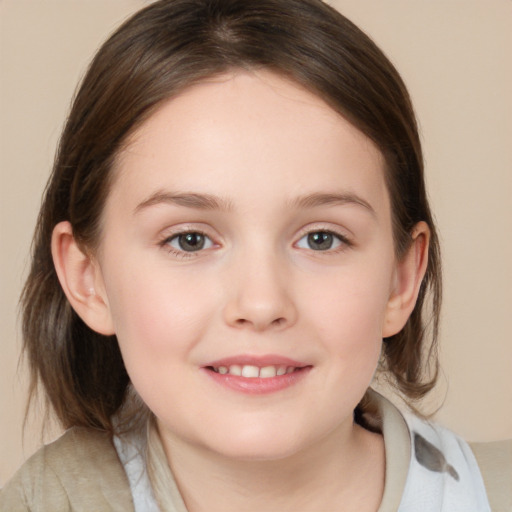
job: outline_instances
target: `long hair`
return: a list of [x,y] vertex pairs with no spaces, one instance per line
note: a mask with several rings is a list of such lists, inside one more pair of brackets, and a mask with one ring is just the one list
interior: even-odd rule
[[[425,190],[422,153],[413,109],[404,83],[390,61],[364,33],[334,9],[318,0],[161,0],[146,7],[123,24],[100,48],[93,60],[76,95],[64,129],[34,235],[31,269],[22,296],[22,324],[24,347],[31,369],[32,394],[41,383],[48,400],[64,428],[79,425],[114,432],[113,418],[125,405],[141,412],[145,407],[132,398],[129,381],[115,336],[106,338],[90,330],[72,309],[61,288],[53,264],[50,247],[52,230],[59,221],[70,221],[77,243],[93,252],[100,237],[101,217],[112,179],[112,166],[128,137],[163,103],[189,86],[232,69],[267,69],[293,80],[321,98],[377,144],[386,161],[385,177],[391,201],[396,256],[400,258],[411,242],[411,230],[418,221],[426,221],[431,231],[428,266],[415,309],[402,331],[385,341],[381,368],[404,395],[412,399],[422,398],[433,386],[438,372],[435,351],[441,295],[441,277],[438,240]],[[433,361],[433,374],[424,371],[428,360]],[[431,321],[427,328],[426,311]]]

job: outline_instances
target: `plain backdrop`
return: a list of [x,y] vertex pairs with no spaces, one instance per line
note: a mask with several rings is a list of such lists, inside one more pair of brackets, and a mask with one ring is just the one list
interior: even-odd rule
[[[512,0],[338,0],[331,3],[373,37],[399,69],[412,95],[419,118],[426,159],[428,187],[442,238],[445,276],[445,297],[441,336],[441,359],[443,371],[438,388],[426,404],[427,409],[443,404],[435,418],[469,440],[493,440],[512,437],[512,151]],[[40,444],[40,412],[28,424],[22,445],[22,427],[26,396],[26,372],[18,362],[21,341],[17,324],[17,302],[27,268],[30,242],[43,190],[51,167],[55,147],[75,88],[89,60],[102,41],[123,19],[147,2],[139,0],[0,0],[0,171],[0,333],[0,486]]]

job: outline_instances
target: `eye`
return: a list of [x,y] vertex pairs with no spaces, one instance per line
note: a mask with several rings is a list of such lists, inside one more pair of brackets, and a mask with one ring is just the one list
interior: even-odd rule
[[315,231],[307,234],[300,239],[297,243],[297,247],[305,249],[310,249],[316,251],[326,251],[339,248],[344,244],[347,245],[347,240],[342,236],[329,231]]
[[212,240],[207,236],[199,232],[188,232],[182,233],[173,236],[166,241],[166,244],[178,251],[189,252],[196,252],[205,249],[211,248],[213,244]]

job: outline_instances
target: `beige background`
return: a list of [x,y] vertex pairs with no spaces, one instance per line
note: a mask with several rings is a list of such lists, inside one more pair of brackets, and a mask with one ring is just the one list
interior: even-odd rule
[[[445,268],[445,302],[441,340],[444,375],[432,403],[445,403],[436,418],[470,440],[493,440],[512,436],[512,198],[512,0],[340,0],[331,2],[375,39],[397,65],[410,89],[420,120],[427,162],[428,185],[441,230]],[[0,367],[0,485],[40,443],[38,421],[29,423],[23,448],[21,433],[26,387],[24,369],[17,370],[20,342],[16,324],[17,300],[23,280],[32,231],[57,140],[74,88],[93,52],[108,33],[129,14],[145,3],[141,0],[0,0],[0,128],[0,164],[1,174],[0,197],[0,329],[2,333]]]

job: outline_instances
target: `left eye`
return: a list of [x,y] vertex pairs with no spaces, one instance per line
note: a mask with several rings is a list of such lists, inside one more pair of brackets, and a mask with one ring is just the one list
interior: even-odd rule
[[343,242],[342,237],[331,232],[327,231],[314,231],[316,232],[311,232],[301,238],[297,243],[297,247],[317,251],[325,251],[337,248],[341,246]]
[[186,252],[195,252],[212,247],[213,243],[209,237],[199,232],[188,232],[186,233],[182,233],[174,236],[166,243],[175,249]]

